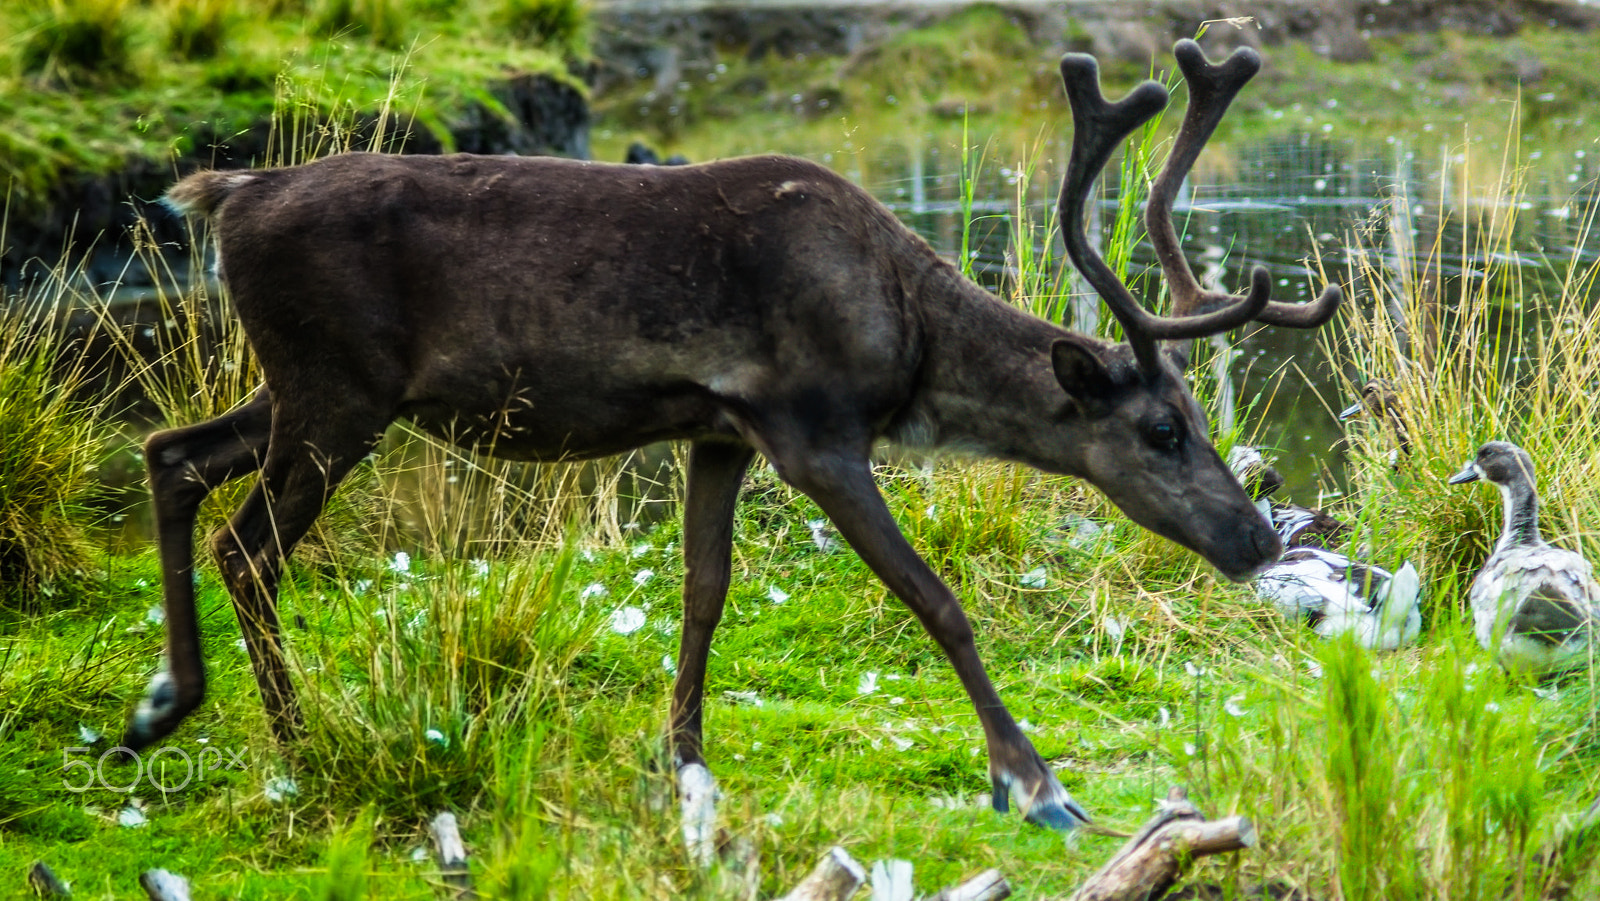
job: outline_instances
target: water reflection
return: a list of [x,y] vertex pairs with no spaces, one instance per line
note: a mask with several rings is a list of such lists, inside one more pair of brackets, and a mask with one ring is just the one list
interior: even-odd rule
[[[1521,160],[1469,142],[1467,151],[1431,149],[1395,138],[1370,147],[1310,134],[1284,136],[1209,152],[1196,169],[1174,214],[1198,276],[1238,290],[1252,266],[1266,266],[1273,278],[1275,300],[1310,300],[1323,286],[1307,262],[1354,288],[1351,314],[1370,315],[1374,297],[1421,295],[1445,308],[1473,282],[1492,272],[1515,272],[1517,283],[1507,302],[1558,291],[1568,270],[1600,259],[1600,242],[1590,234],[1588,212],[1595,196],[1594,163],[1586,149],[1531,151]],[[846,174],[865,186],[948,257],[969,256],[975,276],[996,291],[1012,291],[1019,274],[1018,259],[1061,261],[1060,239],[1047,231],[1067,142],[1045,144],[1032,171],[989,161],[977,166],[956,149],[915,141],[884,146],[859,158]],[[1340,447],[1343,433],[1334,415],[1367,372],[1335,372],[1319,344],[1328,333],[1260,328],[1237,338],[1223,361],[1231,382],[1221,390],[1243,407],[1271,395],[1268,414],[1242,423],[1246,437],[1277,450],[1290,494],[1306,502],[1316,501],[1318,488],[1345,489]],[[1104,329],[1103,307],[1075,282],[1069,269],[1053,316],[1078,329]],[[1162,287],[1148,243],[1134,249],[1130,271],[1138,294],[1158,297]],[[1090,231],[1107,241],[1117,202],[1114,177],[1104,178]],[[1015,212],[1021,202],[1036,227],[1019,239]],[[971,195],[963,196],[962,163],[975,170]],[[1362,282],[1374,272],[1393,283],[1381,292]],[[1419,342],[1407,352],[1415,358],[1430,351]]]

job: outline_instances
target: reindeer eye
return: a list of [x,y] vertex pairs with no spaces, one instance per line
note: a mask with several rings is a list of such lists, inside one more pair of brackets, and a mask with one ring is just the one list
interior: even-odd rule
[[1159,450],[1170,451],[1176,448],[1179,442],[1179,432],[1175,424],[1169,421],[1158,421],[1148,425],[1145,431],[1145,438],[1150,445]]

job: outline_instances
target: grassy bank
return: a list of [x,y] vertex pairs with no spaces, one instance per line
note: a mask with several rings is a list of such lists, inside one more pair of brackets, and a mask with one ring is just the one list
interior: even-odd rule
[[[620,160],[625,143],[639,138],[697,159],[781,149],[828,147],[848,155],[851,134],[922,136],[941,144],[966,121],[976,132],[1015,135],[1022,146],[1039,136],[1064,134],[1070,123],[1053,54],[1035,43],[1021,23],[998,7],[975,6],[924,29],[903,33],[846,58],[761,56],[755,59],[728,52],[703,70],[689,67],[673,90],[661,90],[649,81],[596,98],[596,156]],[[1302,43],[1262,47],[1268,65],[1233,105],[1218,134],[1218,144],[1282,132],[1321,133],[1368,142],[1398,138],[1421,147],[1496,136],[1511,106],[1522,104],[1523,138],[1531,146],[1577,146],[1589,142],[1598,82],[1588,59],[1592,35],[1530,23],[1511,37],[1444,32],[1372,38],[1370,60],[1334,63]],[[1118,95],[1151,74],[1149,65],[1107,59],[1102,66],[1108,94]],[[1086,45],[1085,37],[1061,35],[1066,45]],[[1217,22],[1206,27],[1225,31],[1237,26]],[[1153,62],[1158,70],[1170,66],[1164,55]]]
[[450,129],[476,105],[500,116],[512,116],[490,90],[494,84],[517,72],[542,73],[572,81],[565,64],[587,54],[587,14],[578,0],[484,0],[463,4],[408,0],[22,0],[0,7],[0,107],[0,177],[14,222],[43,215],[61,187],[133,170],[166,169],[175,157],[206,157],[212,144],[229,142],[269,123],[288,92],[308,120],[330,122],[377,115],[386,96],[403,123],[452,148]]
[[[457,4],[418,0],[23,0],[0,9],[0,164],[14,221],[48,214],[59,189],[123,172],[167,169],[174,156],[207,156],[209,147],[263,127],[286,95],[320,121],[378,114],[385,103],[405,124],[451,148],[451,127],[480,114],[511,116],[490,87],[514,72],[546,73],[580,86],[567,64],[587,59],[590,21],[578,0],[480,0]],[[595,157],[621,160],[626,145],[637,138],[698,159],[777,148],[821,146],[814,136],[856,129],[915,134],[966,114],[982,132],[1059,133],[1064,111],[1052,54],[997,7],[977,6],[924,29],[905,32],[848,58],[747,56],[730,49],[705,68],[686,68],[682,83],[662,92],[646,79],[597,99]],[[1375,39],[1368,62],[1335,63],[1298,44],[1266,48],[1272,64],[1223,128],[1223,134],[1292,125],[1362,135],[1485,133],[1478,125],[1500,119],[1500,105],[1526,95],[1529,139],[1567,142],[1581,135],[1597,85],[1588,59],[1590,36],[1530,24],[1510,39],[1447,32]],[[1122,89],[1148,73],[1143,65],[1107,63],[1108,83]]]

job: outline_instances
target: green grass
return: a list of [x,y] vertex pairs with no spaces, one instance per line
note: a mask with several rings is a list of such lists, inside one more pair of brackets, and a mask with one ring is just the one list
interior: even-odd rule
[[92,87],[125,81],[133,77],[132,32],[128,19],[130,3],[126,0],[30,0],[21,4],[25,27],[19,55],[23,72],[62,86]]
[[231,41],[233,31],[240,17],[239,12],[229,0],[171,0],[167,5],[167,18],[165,30],[165,43],[170,50],[185,59],[202,60],[215,58]]
[[499,0],[489,14],[492,24],[520,40],[551,49],[563,55],[580,56],[586,47],[589,27],[587,6],[584,0]]
[[[43,858],[84,897],[129,897],[136,872],[157,865],[189,875],[203,898],[436,898],[437,872],[413,857],[438,809],[458,813],[486,897],[745,898],[732,874],[698,872],[683,851],[661,747],[678,634],[681,526],[674,510],[638,526],[618,505],[620,469],[601,470],[589,484],[574,470],[501,468],[399,433],[372,464],[370,493],[385,510],[378,548],[331,544],[314,566],[294,565],[282,593],[284,627],[307,720],[307,738],[288,756],[270,742],[229,601],[209,566],[198,577],[211,698],[168,743],[166,780],[209,747],[240,758],[173,793],[139,784],[145,826],[120,825],[127,794],[66,788],[115,738],[160,655],[158,568],[150,551],[95,559],[98,587],[73,606],[0,618],[0,871],[14,873]],[[1130,526],[1080,484],[998,464],[894,459],[879,466],[879,482],[909,537],[964,598],[997,687],[1070,791],[1109,827],[1133,829],[1174,783],[1210,815],[1247,814],[1263,839],[1250,853],[1201,863],[1196,877],[1231,887],[1285,879],[1316,897],[1544,898],[1565,882],[1577,898],[1600,893],[1593,833],[1574,832],[1572,820],[1600,791],[1593,671],[1535,691],[1500,674],[1473,639],[1458,605],[1498,515],[1489,496],[1438,484],[1484,436],[1506,432],[1537,448],[1557,540],[1589,547],[1596,419],[1579,394],[1600,372],[1588,269],[1559,273],[1557,294],[1500,272],[1462,287],[1463,310],[1405,396],[1419,449],[1399,472],[1388,468],[1383,434],[1356,427],[1359,490],[1346,513],[1361,520],[1381,563],[1411,557],[1430,580],[1420,645],[1389,655],[1321,642],[1173,546]],[[1000,867],[1025,898],[1066,896],[1120,844],[1094,835],[1068,841],[987,809],[982,733],[956,678],[922,628],[848,550],[815,543],[816,506],[758,466],[738,510],[733,586],[708,673],[707,753],[722,788],[721,825],[761,849],[760,898],[786,892],[833,843],[862,859],[912,859],[923,894],[988,867]],[[236,334],[219,369],[184,326],[167,350],[174,365],[145,379],[173,423],[216,414],[252,384]],[[1390,321],[1359,304],[1328,342],[1335,362],[1395,375],[1402,350]],[[1044,257],[1007,289],[1016,302],[1057,310],[1061,280]],[[1560,324],[1512,342],[1502,324],[1517,308]],[[173,295],[174,320],[201,322],[210,299]],[[1508,222],[1485,215],[1478,250],[1501,248]],[[1076,547],[1073,532],[1087,519],[1107,526],[1096,545]],[[1421,278],[1401,282],[1401,306],[1426,300]],[[285,141],[344,139],[288,123]],[[1350,272],[1366,286],[1395,283],[1386,272]],[[644,624],[619,632],[612,617],[634,609]]]
[[8,188],[13,223],[44,214],[56,185],[74,178],[109,175],[138,159],[166,167],[175,156],[208,156],[210,144],[235,138],[272,118],[282,82],[294,85],[308,117],[324,123],[347,120],[352,113],[373,115],[388,104],[404,128],[426,132],[451,148],[450,125],[478,104],[502,115],[505,107],[489,95],[512,72],[540,73],[578,85],[566,72],[566,60],[585,58],[586,9],[577,3],[549,4],[568,10],[539,41],[507,42],[491,31],[489,3],[442,4],[413,0],[172,0],[136,4],[123,0],[29,0],[0,7],[0,59],[0,116],[8,124],[0,138],[0,184]]
[[[126,799],[102,790],[79,796],[60,790],[62,747],[79,746],[79,723],[112,736],[158,649],[156,632],[137,628],[156,592],[149,558],[119,565],[98,608],[16,623],[6,632],[4,694],[21,702],[0,731],[0,768],[16,808],[0,814],[0,862],[12,870],[39,856],[80,885],[155,864],[184,872],[208,891],[235,897],[315,897],[359,871],[375,897],[425,897],[429,869],[409,859],[438,808],[459,812],[485,889],[548,880],[557,896],[735,898],[689,865],[679,845],[667,778],[656,768],[678,623],[675,520],[624,543],[568,555],[487,562],[413,557],[408,572],[347,579],[301,574],[284,591],[287,628],[310,728],[296,764],[286,764],[268,742],[230,609],[213,576],[201,579],[214,699],[168,744],[193,754],[204,745],[241,750],[249,764],[167,797],[142,787],[149,826],[127,829],[110,820]],[[1205,879],[1246,881],[1287,874],[1323,898],[1334,883],[1449,897],[1499,897],[1500,880],[1533,879],[1528,860],[1600,786],[1593,746],[1593,689],[1585,675],[1546,700],[1500,676],[1458,623],[1435,623],[1420,649],[1376,657],[1352,648],[1323,647],[1167,547],[1152,561],[1119,540],[1112,558],[1046,563],[1043,584],[1028,575],[1040,560],[989,530],[966,530],[965,567],[945,568],[967,599],[997,684],[1073,793],[1110,826],[1135,827],[1167,785],[1182,783],[1209,814],[1247,813],[1266,841],[1236,864],[1203,865]],[[765,894],[784,891],[828,844],[843,843],[860,859],[894,856],[918,861],[922,891],[996,865],[1031,896],[1065,895],[1117,842],[1091,837],[1072,844],[986,810],[981,732],[953,674],[917,624],[848,551],[822,552],[809,538],[810,503],[763,476],[741,509],[735,583],[708,678],[710,759],[724,789],[723,824],[762,845]],[[1029,473],[997,473],[1038,493],[1031,503],[981,508],[993,519],[1069,512],[1073,493]],[[955,505],[973,472],[949,471],[935,501]],[[608,624],[621,607],[644,610],[644,627],[619,635]],[[299,794],[274,803],[263,792],[284,774],[295,777]],[[926,501],[890,473],[885,485],[902,507]],[[368,821],[379,839],[363,865],[352,857],[358,844]],[[1158,571],[1116,579],[1121,565]]]

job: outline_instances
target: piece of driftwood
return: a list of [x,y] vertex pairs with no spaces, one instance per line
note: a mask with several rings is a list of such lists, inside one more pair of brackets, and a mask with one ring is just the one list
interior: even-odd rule
[[62,899],[72,897],[69,889],[43,861],[36,861],[30,868],[28,874],[28,882],[35,895],[40,898],[51,899]]
[[779,901],[843,901],[851,896],[867,878],[866,870],[842,848],[835,846],[823,855],[813,870],[787,894]]
[[912,901],[915,893],[913,880],[914,866],[910,861],[895,859],[881,859],[874,862],[870,871],[871,901]]
[[467,855],[455,815],[447,810],[438,814],[431,823],[430,831],[434,844],[436,857],[444,883],[452,889],[451,897],[460,901],[470,901],[477,898],[472,882]]
[[1256,838],[1253,827],[1245,817],[1235,816],[1208,822],[1188,799],[1182,787],[1174,787],[1153,817],[1126,842],[1124,846],[1071,897],[1071,901],[1150,901],[1161,898],[1177,881],[1194,859],[1243,849],[1254,845]]
[[943,889],[926,901],[1000,901],[1013,894],[1010,885],[998,869],[988,869],[958,885]]
[[152,869],[141,874],[139,878],[140,884],[150,901],[191,901],[189,882],[182,876],[163,869]]
[[[914,880],[914,865],[909,861],[889,859],[876,861],[871,868],[871,901],[911,901],[915,897]],[[999,870],[991,869],[982,872],[957,885],[947,887],[923,901],[1000,901],[1010,896],[1011,888]]]

